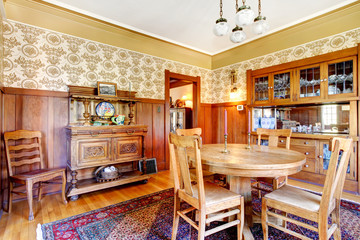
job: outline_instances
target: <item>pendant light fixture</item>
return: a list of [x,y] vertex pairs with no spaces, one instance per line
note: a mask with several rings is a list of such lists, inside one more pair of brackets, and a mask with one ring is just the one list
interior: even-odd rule
[[239,8],[238,9],[238,10],[235,17],[235,21],[236,25],[241,26],[246,26],[252,24],[254,20],[255,14],[251,9],[252,8],[244,3],[247,1],[243,0],[242,1],[243,5]]
[[227,34],[229,30],[229,24],[228,24],[226,19],[221,16],[223,16],[222,5],[223,7],[222,0],[220,0],[220,18],[216,20],[216,24],[214,26],[213,31],[216,36],[223,36]]
[[[230,40],[234,43],[240,43],[246,39],[246,34],[243,30],[243,26],[249,25],[253,23],[252,29],[255,34],[261,34],[265,32],[269,29],[269,25],[265,17],[261,15],[261,0],[259,0],[258,15],[254,20],[255,14],[251,9],[250,6],[246,5],[246,0],[242,0],[242,5],[239,9],[238,4],[238,0],[235,0],[236,4],[235,7],[236,11],[235,20],[236,26],[232,30],[232,32],[230,36]],[[222,9],[223,5],[222,0],[220,0],[220,18],[216,20],[216,24],[214,26],[213,31],[216,36],[222,36],[226,35],[229,30],[229,25],[226,20],[223,16],[223,12]]]
[[257,34],[262,34],[269,30],[270,27],[267,21],[266,22],[266,17],[261,15],[261,0],[259,0],[258,11],[258,16],[254,19],[254,23],[252,27],[254,33]]
[[[244,31],[243,32],[243,28],[236,25],[236,26],[233,30],[232,28],[232,32],[230,36],[230,40],[234,43],[239,43],[246,39],[246,35]],[[235,9],[237,13],[238,11],[238,0],[236,0],[236,2]]]

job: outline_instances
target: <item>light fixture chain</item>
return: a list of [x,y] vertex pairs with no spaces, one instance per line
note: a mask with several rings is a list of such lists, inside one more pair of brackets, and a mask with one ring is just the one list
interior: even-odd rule
[[258,8],[259,16],[261,16],[261,0],[259,0],[259,4]]
[[222,0],[220,0],[220,18],[222,18],[223,14],[223,10],[222,9],[223,5]]
[[243,5],[245,5],[246,0],[242,0]]

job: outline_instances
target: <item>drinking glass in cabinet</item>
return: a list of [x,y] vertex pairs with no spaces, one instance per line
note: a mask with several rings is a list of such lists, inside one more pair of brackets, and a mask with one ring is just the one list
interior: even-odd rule
[[254,89],[255,87],[255,101],[265,101],[269,99],[268,88],[268,76],[263,76],[265,77],[261,77],[255,78]]
[[320,82],[321,84],[320,75],[320,67],[312,67],[314,68],[309,68],[300,70],[300,97],[309,97],[320,96]]
[[290,97],[290,73],[288,72],[286,73],[274,74],[274,98],[277,99],[289,99]]
[[330,95],[344,93],[352,93],[353,91],[353,62],[354,61],[350,60],[349,61],[345,61],[337,63],[329,64],[328,67],[328,94]]

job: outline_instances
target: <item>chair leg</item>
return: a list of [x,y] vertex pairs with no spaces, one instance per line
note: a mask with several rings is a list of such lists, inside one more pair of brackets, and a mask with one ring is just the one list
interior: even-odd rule
[[334,233],[334,235],[333,235],[335,240],[341,240],[341,236],[340,223],[340,214],[339,207],[336,207],[332,214],[331,213],[332,222],[336,224],[337,224],[337,228]]
[[199,227],[198,234],[198,240],[204,240],[205,236],[205,232],[206,224],[205,225],[206,219],[206,215],[204,209],[202,210],[200,210],[199,218],[199,222],[198,227]]
[[177,233],[179,221],[179,216],[177,212],[180,210],[180,200],[177,196],[177,194],[175,194],[174,199],[174,213],[173,224],[172,235],[171,239],[174,240],[176,240]]
[[264,240],[268,240],[268,222],[267,224],[268,220],[267,212],[266,199],[264,198],[262,198],[262,203],[261,220],[263,232],[263,238]]
[[261,186],[260,182],[257,182],[258,192],[258,198],[261,198],[261,190],[259,189]]
[[273,190],[275,190],[279,188],[279,179],[280,178],[276,177],[274,178],[273,179]]
[[39,186],[37,187],[39,187],[38,192],[38,201],[41,201],[42,195],[42,183],[40,182],[38,182]]
[[237,227],[237,238],[238,240],[242,240],[243,239],[243,235],[244,219],[244,198],[245,197],[241,196],[241,205],[239,207],[240,213],[237,214],[237,219],[241,221],[240,222]]
[[34,220],[33,208],[32,204],[33,196],[32,191],[33,193],[33,182],[31,181],[26,181],[26,188],[28,201],[29,209],[29,221]]
[[12,209],[12,197],[13,183],[9,180],[8,179],[9,183],[8,196],[8,213],[11,213]]
[[319,240],[328,240],[327,236],[328,224],[327,220],[328,220],[326,215],[321,215],[319,219],[318,226]]
[[66,197],[66,191],[65,193],[66,189],[66,180],[65,169],[62,173],[62,198],[65,205],[68,203]]

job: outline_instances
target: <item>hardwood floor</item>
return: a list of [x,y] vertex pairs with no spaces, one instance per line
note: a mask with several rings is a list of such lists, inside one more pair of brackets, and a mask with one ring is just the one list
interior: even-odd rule
[[[28,222],[28,208],[27,201],[13,202],[13,211],[10,215],[4,212],[0,220],[0,239],[13,240],[22,240],[35,239],[36,235],[36,228],[38,223],[42,224],[58,220],[93,210],[152,193],[173,187],[173,182],[169,171],[163,171],[152,175],[147,184],[132,184],[81,195],[77,201],[71,201],[65,206],[61,200],[61,194],[57,194],[45,196],[40,202],[34,201],[34,213],[35,217],[34,221]],[[320,191],[321,187],[293,180],[289,180],[289,184],[300,187],[309,189],[315,191]],[[344,193],[343,198],[349,199],[360,203],[360,196]]]
[[77,201],[71,201],[65,206],[61,200],[61,194],[57,194],[44,196],[42,200],[39,202],[34,199],[33,203],[34,209],[34,221],[28,221],[28,208],[27,201],[14,202],[11,215],[4,212],[0,220],[0,239],[9,240],[23,240],[36,239],[36,228],[38,223],[42,224],[58,220],[93,210],[152,193],[173,187],[173,181],[168,170],[152,175],[147,184],[130,184],[100,191],[98,191],[81,195]]

